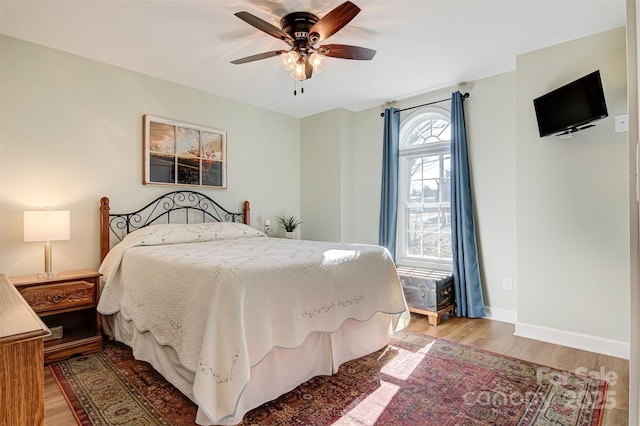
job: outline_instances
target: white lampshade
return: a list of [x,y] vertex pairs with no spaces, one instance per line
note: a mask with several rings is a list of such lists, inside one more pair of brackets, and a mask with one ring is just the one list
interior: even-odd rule
[[304,58],[300,58],[296,63],[293,68],[291,72],[291,77],[299,81],[303,81],[307,78],[306,71],[306,61]]
[[282,67],[288,71],[291,71],[294,67],[300,56],[296,51],[292,50],[287,52],[280,54],[279,60]]
[[319,73],[325,68],[326,64],[326,62],[325,57],[315,52],[313,52],[309,57],[309,63],[313,66],[314,72]]
[[70,211],[54,211],[45,210],[41,211],[24,211],[24,242],[39,241],[47,241],[70,240]]

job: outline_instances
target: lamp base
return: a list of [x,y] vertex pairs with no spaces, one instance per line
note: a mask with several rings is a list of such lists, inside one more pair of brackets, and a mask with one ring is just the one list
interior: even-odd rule
[[58,272],[43,272],[37,274],[37,279],[40,280],[46,280],[50,279],[55,278],[58,276]]

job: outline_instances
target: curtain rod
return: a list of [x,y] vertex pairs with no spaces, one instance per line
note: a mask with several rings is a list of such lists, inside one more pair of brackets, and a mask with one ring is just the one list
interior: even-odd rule
[[[452,99],[450,98],[446,98],[448,99],[444,99],[423,104],[405,108],[394,111],[394,113],[398,113],[404,111],[413,109],[426,106],[432,105],[438,103],[448,101]],[[469,98],[470,94],[467,92],[462,95],[463,100],[464,99]],[[384,118],[384,113],[381,113],[380,116]]]

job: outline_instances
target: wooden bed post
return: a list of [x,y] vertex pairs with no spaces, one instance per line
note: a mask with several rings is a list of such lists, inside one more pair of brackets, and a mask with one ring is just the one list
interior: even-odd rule
[[102,197],[100,201],[100,262],[102,262],[106,256],[110,249],[109,221],[109,210],[110,212],[109,199],[106,197]]
[[243,205],[243,217],[244,225],[245,223],[248,227],[250,224],[250,205],[249,201],[245,201]]

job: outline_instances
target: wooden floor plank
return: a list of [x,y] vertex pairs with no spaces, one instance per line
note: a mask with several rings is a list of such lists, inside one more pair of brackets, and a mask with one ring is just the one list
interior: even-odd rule
[[[447,340],[453,341],[509,356],[526,360],[568,371],[575,371],[578,367],[594,372],[616,373],[617,377],[615,384],[611,384],[609,388],[615,403],[615,408],[605,410],[603,426],[622,426],[628,424],[628,390],[629,386],[628,361],[616,358],[514,336],[514,325],[485,319],[449,318],[445,316],[439,326],[431,326],[426,317],[418,314],[412,314],[412,321],[407,330]],[[45,367],[45,426],[68,426],[77,423],[48,367]]]
[[446,319],[437,327],[429,326],[427,320],[416,314],[412,314],[412,320],[408,330],[454,341],[509,356],[534,362],[554,368],[575,372],[579,368],[592,372],[615,373],[618,379],[615,383],[609,385],[609,396],[616,406],[604,411],[603,426],[628,426],[628,396],[629,388],[628,361],[613,357],[533,340],[513,335],[515,329],[515,325],[484,319],[452,318]]
[[58,385],[49,368],[45,367],[44,371],[45,389],[44,395],[45,403],[45,426],[69,426],[77,424],[77,423]]

